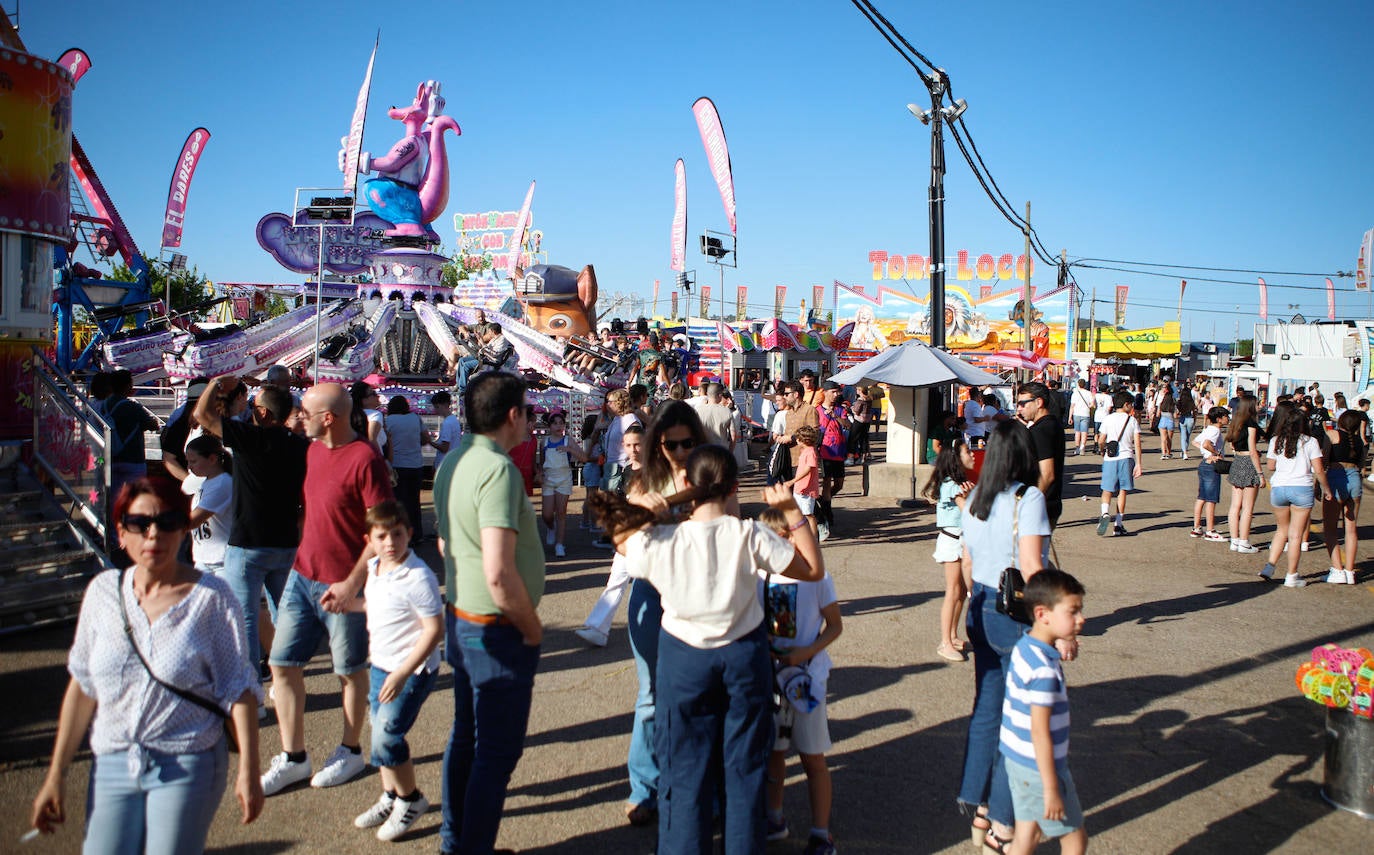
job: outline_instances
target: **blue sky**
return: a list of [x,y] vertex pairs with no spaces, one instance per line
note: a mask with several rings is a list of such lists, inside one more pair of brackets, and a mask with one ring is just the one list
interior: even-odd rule
[[[296,186],[337,186],[336,155],[377,29],[381,34],[365,148],[383,152],[400,134],[385,108],[410,101],[419,80],[437,79],[464,134],[448,147],[453,181],[449,211],[515,210],[536,178],[535,219],[553,264],[595,265],[603,292],[668,290],[673,162],[686,158],[689,188],[689,262],[703,282],[719,282],[694,245],[701,230],[727,227],[689,107],[702,94],[717,102],[730,146],[738,205],[739,269],[726,272],[727,293],[748,284],[751,304],[766,314],[776,284],[788,284],[789,315],[813,284],[872,284],[869,250],[926,255],[929,133],[904,107],[929,100],[916,75],[847,0],[467,3],[241,2],[235,3],[28,1],[21,5],[20,32],[31,52],[53,58],[72,45],[86,49],[95,66],[77,87],[75,130],[145,253],[154,253],[169,175],[187,132],[203,124],[213,135],[192,187],[183,251],[212,280],[299,282],[257,246],[252,229],[262,214],[288,209]],[[1078,2],[882,3],[876,5],[919,50],[950,73],[955,95],[968,100],[965,122],[994,177],[1020,213],[1031,200],[1035,227],[1047,247],[1085,257],[1301,272],[1353,271],[1361,234],[1374,225],[1368,42],[1374,27],[1374,4],[1246,2],[1120,4]],[[950,140],[946,248],[1020,254],[1023,236],[995,212]],[[1201,276],[1253,281],[1251,274],[1193,273],[1185,306],[1184,338],[1227,341],[1257,320],[1257,286],[1202,283]],[[1131,285],[1128,326],[1174,318],[1178,279],[1079,268],[1078,285],[1108,301],[1116,284]],[[1326,316],[1321,278],[1270,275],[1270,314]],[[1339,317],[1369,317],[1369,298],[1337,278]],[[451,246],[454,236],[448,214],[434,225]],[[1054,272],[1037,267],[1035,284],[1051,285]]]

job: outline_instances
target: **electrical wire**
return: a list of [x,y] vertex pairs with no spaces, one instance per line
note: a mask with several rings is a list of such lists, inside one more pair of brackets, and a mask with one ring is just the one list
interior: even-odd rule
[[[852,4],[861,12],[892,47],[916,72],[920,78],[929,87],[931,79],[902,49],[876,19],[882,19],[886,24],[886,19],[876,12],[866,0],[851,0]],[[934,67],[928,60],[913,48],[912,52],[933,69]],[[901,38],[900,33],[897,38]]]
[[1127,264],[1135,266],[1198,270],[1214,272],[1249,273],[1279,276],[1298,276],[1329,277],[1347,275],[1339,271],[1332,273],[1320,273],[1264,270],[1239,268],[1219,267],[1212,267],[1197,265],[1157,263],[1148,262],[1101,258],[1079,258],[1070,264],[1077,264],[1081,262],[1092,261],[1113,264]]
[[[926,57],[906,40],[895,27],[873,5],[869,0],[850,0],[873,22],[874,17],[904,45],[909,52],[934,71],[939,71],[937,67]],[[943,80],[948,86],[948,79]],[[874,26],[879,27],[875,21]]]
[[[1191,282],[1206,282],[1250,286],[1255,286],[1259,283],[1254,281],[1221,279],[1189,276],[1181,276],[1177,274],[1138,270],[1102,265],[1084,264],[1077,262],[1070,262],[1070,267],[1078,267],[1087,269],[1108,270],[1146,276],[1152,276],[1173,279],[1184,278]],[[1266,287],[1292,290],[1327,291],[1326,285],[1295,285],[1266,283]]]

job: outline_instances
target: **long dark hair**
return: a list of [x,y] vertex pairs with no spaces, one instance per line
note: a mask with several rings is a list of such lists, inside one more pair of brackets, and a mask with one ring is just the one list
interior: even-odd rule
[[960,458],[960,453],[966,443],[962,438],[956,437],[946,441],[937,456],[930,479],[925,486],[922,495],[934,502],[938,499],[940,487],[945,480],[951,480],[958,484],[968,480],[968,475]]
[[1290,459],[1295,457],[1303,437],[1307,435],[1307,416],[1290,401],[1276,403],[1272,425],[1271,444],[1275,451]]
[[1225,439],[1234,446],[1237,440],[1246,434],[1247,429],[1254,426],[1256,411],[1255,400],[1247,396],[1241,395],[1238,400]]
[[661,405],[651,421],[645,434],[642,466],[639,475],[641,485],[653,488],[672,482],[672,467],[661,446],[661,439],[664,433],[672,428],[686,426],[697,446],[705,445],[706,439],[705,431],[695,409],[683,401],[670,400]]
[[723,447],[708,444],[699,446],[692,451],[686,463],[687,479],[690,485],[698,490],[699,495],[696,504],[727,498],[738,485],[738,465],[733,455]]
[[1187,418],[1195,416],[1197,407],[1190,389],[1186,385],[1181,391],[1177,402],[1179,412],[1183,418]]
[[967,508],[977,519],[986,521],[996,498],[1013,483],[1034,484],[1038,479],[1037,461],[1028,428],[1016,420],[1007,420],[997,424],[990,434],[978,484],[971,494]]
[[1177,408],[1177,404],[1170,386],[1166,385],[1163,398],[1161,399],[1160,408],[1161,413],[1166,413],[1171,415]]

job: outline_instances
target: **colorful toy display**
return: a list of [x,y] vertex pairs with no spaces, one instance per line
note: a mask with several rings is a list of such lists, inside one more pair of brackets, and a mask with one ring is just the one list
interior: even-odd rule
[[1366,718],[1374,718],[1374,653],[1366,648],[1346,649],[1330,643],[1314,649],[1310,660],[1299,665],[1295,679],[1299,691],[1310,700],[1334,709],[1348,709],[1356,715]]

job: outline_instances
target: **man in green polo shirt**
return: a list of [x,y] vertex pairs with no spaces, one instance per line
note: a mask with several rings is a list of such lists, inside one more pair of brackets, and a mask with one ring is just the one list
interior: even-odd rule
[[441,852],[493,852],[510,777],[522,753],[543,629],[536,610],[545,585],[544,551],[521,473],[509,456],[510,450],[528,439],[531,413],[526,401],[526,383],[518,375],[494,372],[474,376],[465,391],[466,432],[456,449],[446,455],[434,478],[434,504],[446,574],[446,657],[453,670],[455,720],[444,755]]

